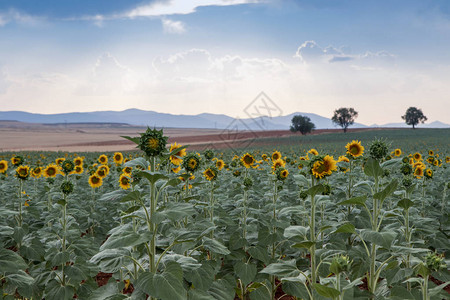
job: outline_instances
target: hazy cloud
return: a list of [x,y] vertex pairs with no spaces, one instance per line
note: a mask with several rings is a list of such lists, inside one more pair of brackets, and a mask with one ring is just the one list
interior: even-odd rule
[[7,11],[0,12],[0,26],[4,26],[9,23],[17,23],[17,24],[33,26],[42,23],[44,19],[42,17],[38,17],[34,16],[21,12],[18,11],[14,9],[10,9]]
[[168,19],[163,18],[161,20],[163,27],[164,32],[171,34],[181,34],[185,32],[186,30],[185,25],[183,22],[179,21],[175,21]]

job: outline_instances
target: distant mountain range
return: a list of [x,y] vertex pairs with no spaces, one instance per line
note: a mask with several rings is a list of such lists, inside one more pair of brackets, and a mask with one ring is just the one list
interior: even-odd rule
[[[173,128],[203,128],[239,130],[278,130],[289,129],[292,117],[296,115],[308,116],[315,125],[317,129],[323,129],[336,128],[331,119],[316,114],[299,112],[290,114],[285,116],[271,117],[245,118],[235,118],[222,114],[216,114],[204,113],[196,115],[178,115],[133,109],[128,109],[123,111],[109,111],[81,112],[54,114],[38,114],[19,111],[10,111],[0,112],[0,120],[11,120],[32,123],[45,123],[49,124],[62,123],[124,123],[132,125],[143,126]],[[392,123],[381,125],[376,124],[369,126],[355,122],[350,128],[383,127],[410,127],[403,123]],[[427,127],[438,128],[450,128],[450,125],[437,121],[427,124],[419,124],[419,128]]]

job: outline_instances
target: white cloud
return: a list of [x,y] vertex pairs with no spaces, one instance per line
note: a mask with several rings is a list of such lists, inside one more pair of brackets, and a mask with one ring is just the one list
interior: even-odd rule
[[149,4],[141,5],[123,14],[123,16],[130,18],[143,17],[147,17],[162,16],[178,14],[190,14],[195,12],[198,7],[207,6],[224,6],[244,4],[262,2],[259,0],[168,0],[166,1],[156,1]]
[[186,30],[185,25],[183,22],[179,21],[175,21],[168,19],[163,18],[161,20],[163,27],[164,32],[171,34],[181,34],[185,32]]
[[17,23],[23,25],[33,26],[42,23],[44,19],[42,17],[38,17],[26,14],[18,11],[14,9],[11,9],[5,12],[0,12],[0,26],[4,26],[9,23]]

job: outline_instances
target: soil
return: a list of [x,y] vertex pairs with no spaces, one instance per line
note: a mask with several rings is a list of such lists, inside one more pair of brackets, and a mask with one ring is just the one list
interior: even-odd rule
[[113,273],[109,273],[99,272],[95,277],[96,283],[97,281],[98,287],[100,287],[106,285],[110,278],[112,277]]

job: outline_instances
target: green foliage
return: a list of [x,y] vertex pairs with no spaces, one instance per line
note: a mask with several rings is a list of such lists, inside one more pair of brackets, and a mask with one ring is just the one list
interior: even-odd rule
[[311,132],[311,131],[315,129],[315,127],[314,123],[312,123],[310,118],[306,116],[299,115],[295,115],[292,119],[291,121],[292,125],[290,127],[290,131],[293,132],[299,132],[303,135],[304,135]]

